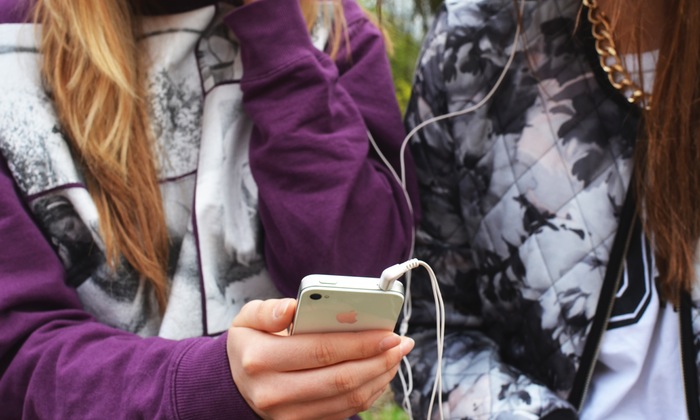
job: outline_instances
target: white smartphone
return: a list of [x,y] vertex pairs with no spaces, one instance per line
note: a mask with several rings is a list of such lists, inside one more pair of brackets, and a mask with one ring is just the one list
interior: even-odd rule
[[404,285],[396,280],[392,287],[384,292],[379,286],[379,278],[312,274],[302,279],[297,298],[297,307],[290,334],[333,332],[344,332],[368,330],[394,330],[404,302]]

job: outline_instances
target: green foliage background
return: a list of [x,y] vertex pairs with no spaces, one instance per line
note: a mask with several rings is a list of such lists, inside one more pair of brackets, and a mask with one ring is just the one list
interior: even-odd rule
[[415,35],[402,29],[397,25],[389,24],[387,31],[388,32],[393,44],[394,51],[390,58],[397,99],[401,107],[403,113],[410,97],[412,80],[417,58],[420,50],[420,42],[416,39]]
[[[382,27],[393,46],[393,51],[390,55],[390,59],[397,98],[403,112],[410,97],[413,75],[420,49],[422,39],[434,12],[442,0],[359,0],[364,7],[378,18]],[[377,12],[377,1],[380,1],[380,13]]]

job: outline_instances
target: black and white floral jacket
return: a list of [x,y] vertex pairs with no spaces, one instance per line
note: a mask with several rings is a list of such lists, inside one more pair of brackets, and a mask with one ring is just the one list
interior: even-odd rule
[[[430,264],[437,274],[447,310],[443,373],[443,407],[446,418],[574,418],[583,401],[607,315],[605,310],[614,299],[615,285],[606,284],[605,276],[632,170],[632,155],[641,113],[610,87],[598,65],[585,18],[576,26],[581,4],[576,0],[523,0],[522,32],[515,44],[517,0],[446,0],[424,42],[406,119],[409,130],[434,116],[467,109],[485,97],[499,78],[514,47],[514,59],[494,97],[475,111],[426,126],[411,139],[411,148],[418,167],[424,216],[417,240],[416,256]],[[415,386],[411,399],[414,417],[423,418],[428,411],[436,358],[434,309],[431,286],[423,270],[416,270],[412,282],[413,310],[409,333],[418,343],[410,356]],[[680,309],[688,408],[691,418],[698,412],[697,371],[700,322],[698,316],[699,292],[694,292]],[[396,399],[402,400],[401,386],[395,382]]]

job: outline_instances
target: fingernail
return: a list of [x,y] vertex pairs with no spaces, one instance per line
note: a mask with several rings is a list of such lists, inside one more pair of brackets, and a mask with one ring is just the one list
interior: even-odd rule
[[277,319],[283,316],[286,312],[288,307],[289,307],[290,301],[289,299],[283,299],[276,305],[273,311],[273,316],[276,320]]
[[401,338],[397,335],[393,334],[395,335],[388,336],[383,339],[380,343],[380,347],[381,351],[385,351],[392,348],[396,346],[401,342]]
[[402,355],[406,355],[414,348],[415,342],[412,338],[408,337],[403,337],[400,348],[401,350]]

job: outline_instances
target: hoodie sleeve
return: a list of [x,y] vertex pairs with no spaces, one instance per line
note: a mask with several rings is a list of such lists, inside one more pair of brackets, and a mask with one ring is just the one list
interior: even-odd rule
[[108,327],[94,320],[83,309],[74,290],[64,284],[64,270],[55,252],[32,220],[16,189],[4,159],[0,158],[0,241],[3,251],[0,255],[0,397],[0,410],[5,418],[65,419],[70,418],[174,418],[182,419],[256,418],[237,390],[231,376],[226,353],[226,338],[197,338],[178,342],[157,338],[144,338]]
[[0,24],[11,23],[19,23],[27,20],[33,1],[27,0],[26,1],[20,0],[0,0]]
[[[226,20],[240,41],[244,68],[242,83],[245,109],[255,123],[250,154],[251,169],[259,188],[260,216],[266,237],[264,253],[268,267],[279,289],[288,296],[294,296],[302,276],[313,273],[378,276],[384,268],[408,258],[417,207],[412,216],[408,201],[399,183],[370,148],[369,131],[398,172],[399,151],[404,134],[381,33],[368,20],[354,1],[344,2],[350,48],[339,51],[337,63],[312,45],[297,0],[260,0],[235,11]],[[407,161],[408,190],[415,199],[410,156]]]

